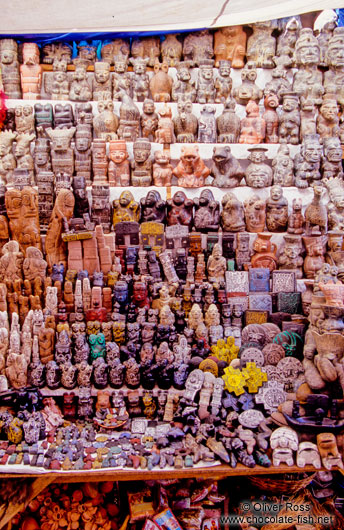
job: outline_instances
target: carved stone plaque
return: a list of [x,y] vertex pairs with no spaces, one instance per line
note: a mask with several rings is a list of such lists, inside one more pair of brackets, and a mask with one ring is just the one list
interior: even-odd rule
[[267,294],[250,294],[249,297],[249,308],[250,310],[261,311],[265,311],[272,312],[272,300],[271,295]]
[[248,271],[226,271],[226,290],[228,295],[232,297],[232,293],[237,293],[233,296],[240,296],[240,294],[247,294],[249,291]]
[[260,324],[267,323],[269,314],[268,311],[250,310],[246,310],[245,315],[245,325],[254,324]]
[[265,346],[264,347],[262,351],[264,355],[265,361],[265,365],[272,365],[276,366],[280,360],[284,358],[285,356],[285,351],[283,347],[281,345],[273,343],[270,343]]
[[300,313],[301,309],[301,293],[297,292],[279,292],[277,296],[277,312],[284,312],[292,314]]
[[270,292],[270,270],[266,268],[251,268],[249,271],[249,288],[250,292]]
[[272,292],[276,293],[285,292],[283,293],[296,292],[296,277],[295,272],[282,270],[280,271],[272,271]]
[[264,387],[260,388],[258,392],[255,396],[255,400],[257,404],[261,403],[266,411],[270,414],[278,409],[278,406],[286,400],[286,392],[284,391],[283,384],[277,381],[269,380]]

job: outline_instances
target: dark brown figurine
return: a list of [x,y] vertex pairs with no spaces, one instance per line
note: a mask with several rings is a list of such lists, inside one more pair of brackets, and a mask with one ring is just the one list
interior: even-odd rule
[[153,101],[149,99],[143,101],[142,113],[140,118],[140,122],[142,134],[142,138],[146,138],[153,143],[155,140],[155,134],[158,127],[159,116],[155,111],[155,106]]
[[49,270],[51,271],[54,264],[63,263],[66,270],[67,266],[67,248],[62,239],[62,233],[68,228],[64,225],[71,219],[73,215],[75,200],[72,191],[63,188],[58,194],[55,203],[46,238],[45,243],[46,257]]
[[266,225],[268,230],[272,232],[283,232],[286,230],[288,221],[288,202],[283,195],[283,191],[282,187],[278,185],[273,185],[270,190],[270,196],[266,202]]
[[173,119],[174,129],[176,137],[176,141],[179,143],[194,143],[197,136],[198,128],[198,121],[196,116],[192,113],[192,109],[193,105],[191,101],[187,100],[186,101],[179,99],[177,106],[178,113]]
[[222,201],[221,224],[222,228],[224,232],[241,232],[245,230],[244,208],[242,204],[236,197],[233,192],[228,192],[223,196]]
[[194,217],[194,225],[196,230],[202,232],[214,231],[218,231],[220,218],[220,206],[218,201],[215,201],[213,194],[210,189],[206,189],[201,192],[200,197],[194,199],[195,212]]
[[177,191],[172,198],[167,200],[167,226],[176,225],[185,225],[191,228],[192,223],[193,219],[193,201],[190,199],[188,199],[183,191]]
[[221,188],[233,188],[238,186],[244,176],[244,171],[237,159],[232,154],[229,146],[225,146],[221,147],[213,147],[212,165],[210,166],[211,174],[214,178],[211,185]]
[[153,190],[149,191],[145,198],[141,198],[140,202],[141,210],[141,222],[153,222],[164,223],[166,215],[165,208],[165,201],[162,200],[160,195],[158,191]]
[[238,143],[239,139],[240,127],[240,118],[236,115],[235,110],[236,102],[235,104],[235,99],[231,98],[224,103],[224,108],[222,114],[216,118],[217,127],[218,135],[218,143]]

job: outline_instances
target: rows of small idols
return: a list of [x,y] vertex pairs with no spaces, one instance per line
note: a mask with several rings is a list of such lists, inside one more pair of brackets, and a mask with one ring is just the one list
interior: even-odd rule
[[[207,30],[188,35],[184,41],[184,62],[170,58],[170,64],[177,64],[177,72],[174,80],[168,74],[168,64],[158,62],[159,51],[153,44],[160,40],[155,37],[140,41],[138,50],[130,60],[134,69],[133,73],[127,72],[129,50],[120,39],[102,48],[103,61],[95,62],[95,50],[90,46],[80,46],[74,73],[66,73],[67,66],[71,59],[71,50],[67,44],[56,43],[43,47],[43,62],[53,63],[54,72],[45,72],[43,80],[38,46],[34,43],[24,43],[20,48],[23,64],[18,62],[18,44],[12,39],[1,39],[0,44],[0,61],[4,92],[9,98],[39,99],[42,90],[46,98],[84,102],[81,107],[91,113],[93,108],[86,103],[93,100],[98,102],[99,115],[94,119],[94,134],[95,138],[134,140],[139,136],[140,122],[142,136],[165,144],[177,142],[207,142],[250,143],[288,143],[297,144],[307,135],[320,134],[321,139],[328,137],[340,137],[343,144],[343,127],[338,115],[344,102],[342,49],[344,44],[344,28],[334,28],[330,22],[316,38],[311,29],[300,29],[293,18],[284,29],[277,44],[271,34],[273,27],[272,22],[253,24],[253,35],[248,39],[247,64],[242,63],[246,43],[233,42],[246,35],[240,26],[220,29],[215,34],[215,62],[212,34]],[[262,90],[256,83],[257,73],[256,66],[272,67],[272,78]],[[156,114],[153,101],[178,101],[178,115],[171,121],[172,109],[166,105]],[[71,106],[62,104],[55,106],[59,115],[55,124],[70,120]],[[231,66],[241,68],[242,85],[232,88]],[[52,121],[52,105],[37,104],[37,113]],[[28,106],[19,110],[15,121],[20,122],[29,118],[30,110]],[[199,121],[192,111],[192,105],[196,101],[204,105]],[[247,117],[241,120],[235,113],[236,104],[246,106]],[[215,108],[210,103],[224,103],[223,113],[215,120]],[[155,72],[150,78],[146,71],[147,63],[154,61],[154,57],[158,61],[154,66]],[[175,36],[168,35],[162,46],[171,50],[170,42],[179,43]],[[191,80],[190,67],[199,66],[197,83]],[[113,101],[121,101],[120,118],[113,112]],[[293,81],[287,80],[287,70],[293,66],[297,66]],[[264,96],[265,113],[261,117],[258,104]],[[94,62],[94,73],[87,74],[86,67]],[[141,118],[136,101],[144,102]],[[83,114],[83,123],[91,124],[92,118]],[[330,68],[323,74],[318,65]],[[110,65],[114,60],[115,72],[110,72]],[[12,128],[13,114],[7,118]],[[241,62],[235,54],[242,52]],[[215,78],[214,64],[219,67]]]

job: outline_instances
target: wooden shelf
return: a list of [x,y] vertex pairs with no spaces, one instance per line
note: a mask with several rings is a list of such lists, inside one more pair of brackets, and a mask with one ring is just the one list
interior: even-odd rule
[[[155,469],[151,470],[143,469],[134,470],[124,469],[101,469],[93,471],[59,471],[43,473],[30,473],[26,474],[18,473],[1,473],[0,478],[11,478],[9,479],[48,477],[53,479],[52,482],[57,483],[96,482],[107,481],[127,481],[150,480],[175,479],[197,478],[218,480],[233,476],[270,475],[289,473],[300,473],[307,472],[312,473],[319,471],[312,466],[307,466],[300,468],[295,465],[293,466],[282,465],[277,467],[272,466],[269,468],[258,466],[250,468],[240,464],[235,468],[224,464],[216,466],[187,468],[179,469]],[[325,468],[320,469],[325,471]]]

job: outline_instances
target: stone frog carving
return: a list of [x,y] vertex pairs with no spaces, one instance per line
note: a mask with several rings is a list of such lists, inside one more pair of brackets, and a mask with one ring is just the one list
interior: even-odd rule
[[211,174],[213,177],[212,185],[221,188],[233,188],[239,186],[241,181],[244,176],[244,171],[239,162],[233,155],[229,146],[215,146],[213,150],[212,162],[210,168]]

